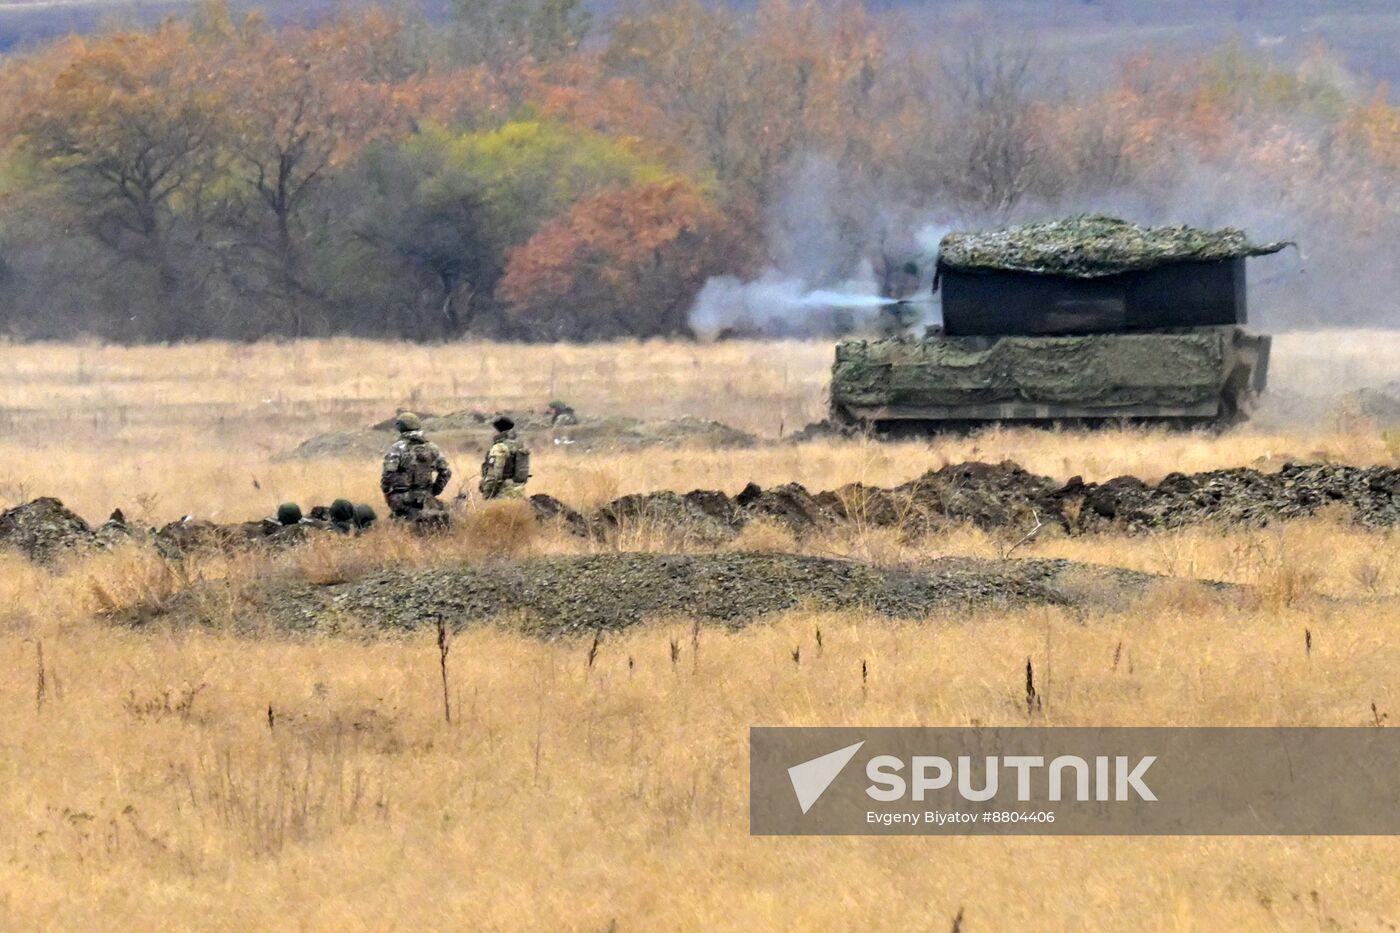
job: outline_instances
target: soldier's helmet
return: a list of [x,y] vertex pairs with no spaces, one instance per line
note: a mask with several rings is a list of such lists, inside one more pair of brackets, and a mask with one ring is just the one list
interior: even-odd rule
[[498,415],[491,423],[496,430],[503,433],[512,430],[515,426],[515,422],[510,417],[503,415]]
[[422,426],[421,419],[413,412],[406,411],[400,413],[396,416],[395,423],[396,428],[402,433],[422,430]]
[[349,499],[339,498],[332,502],[329,509],[331,520],[337,522],[353,522],[355,511],[353,503]]
[[295,525],[302,521],[303,515],[301,508],[297,503],[291,502],[287,502],[279,505],[276,513],[277,521],[280,525],[286,526]]
[[548,410],[554,413],[560,413],[572,410],[571,406],[563,400],[556,399],[550,401],[547,406]]
[[354,506],[354,521],[356,526],[362,529],[370,527],[376,521],[377,515],[374,509],[369,504],[359,504]]

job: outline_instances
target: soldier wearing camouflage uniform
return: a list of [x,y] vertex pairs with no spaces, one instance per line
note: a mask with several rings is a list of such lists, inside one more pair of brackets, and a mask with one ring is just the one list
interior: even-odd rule
[[551,417],[551,427],[578,425],[578,419],[574,409],[567,403],[561,400],[551,400],[547,407]]
[[441,505],[436,498],[446,487],[452,475],[448,461],[436,445],[426,440],[422,432],[421,420],[413,412],[403,412],[394,421],[401,435],[385,456],[381,476],[381,487],[392,516],[403,519],[420,519],[427,512],[441,511]]
[[516,458],[526,450],[516,436],[513,419],[500,415],[491,424],[496,431],[481,470],[480,492],[484,499],[523,498],[523,484],[516,481]]

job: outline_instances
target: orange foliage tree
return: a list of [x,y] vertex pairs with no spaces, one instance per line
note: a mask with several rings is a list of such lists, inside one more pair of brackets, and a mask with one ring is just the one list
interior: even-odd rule
[[733,226],[689,180],[674,177],[652,183],[608,190],[577,202],[564,215],[544,225],[526,244],[512,252],[497,294],[508,303],[511,318],[530,335],[555,339],[606,339],[630,335],[642,337],[686,333],[690,302],[708,277],[744,267]]
[[174,203],[183,198],[190,201],[217,170],[216,140],[221,132],[227,98],[202,63],[188,26],[170,22],[155,31],[123,33],[101,39],[71,39],[21,63],[6,85],[20,92],[9,103],[14,144],[67,182],[73,199],[83,207],[95,233],[110,241],[135,239],[146,250],[159,250]]
[[[143,299],[115,319],[120,331],[175,339],[202,334],[200,287],[210,262],[199,244],[208,216],[219,212],[222,157],[216,142],[223,133],[227,107],[225,93],[205,66],[189,27],[170,22],[152,32],[126,32],[96,39],[72,38],[19,62],[6,78],[6,89],[16,91],[8,106],[7,130],[11,144],[36,171],[31,199],[52,191],[58,198],[51,205],[73,231],[112,251],[120,259],[119,276],[123,292],[142,291]],[[58,283],[66,285],[72,268],[57,272]],[[89,275],[88,264],[78,263],[78,270]]]
[[[411,73],[399,56],[399,25],[381,13],[371,12],[352,19],[340,19],[316,29],[270,29],[252,16],[237,26],[226,18],[210,17],[209,45],[218,39],[220,85],[228,89],[224,138],[232,170],[263,210],[266,223],[251,223],[255,253],[247,258],[269,269],[275,291],[284,299],[294,299],[306,290],[298,216],[313,190],[333,172],[353,159],[373,140],[407,130],[396,85]],[[301,314],[293,301],[290,324],[294,334],[302,330]]]

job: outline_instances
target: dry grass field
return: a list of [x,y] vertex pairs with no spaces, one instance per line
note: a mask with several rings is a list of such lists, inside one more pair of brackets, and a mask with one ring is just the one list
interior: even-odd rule
[[[480,510],[431,546],[392,527],[266,556],[209,556],[177,568],[134,546],[41,568],[16,555],[0,555],[0,729],[0,926],[9,929],[962,929],[1394,929],[1400,922],[1400,842],[1382,838],[755,838],[748,836],[746,739],[750,725],[1395,725],[1400,713],[1400,532],[1360,530],[1333,513],[1264,530],[1193,529],[1143,536],[1041,537],[1017,552],[1251,584],[1250,598],[1226,600],[1189,585],[1161,584],[1130,606],[1090,616],[1055,607],[940,615],[900,623],[861,613],[790,612],[737,632],[664,617],[604,639],[591,666],[588,641],[536,639],[506,617],[455,634],[447,667],[453,722],[444,722],[438,650],[433,633],[314,638],[225,628],[115,627],[96,612],[164,597],[191,577],[326,579],[387,564],[471,562],[602,548],[522,521],[508,508]],[[349,341],[127,349],[90,346],[0,346],[0,505],[52,494],[93,520],[118,506],[151,523],[188,513],[228,521],[268,514],[280,500],[376,499],[377,462],[346,459],[283,461],[276,456],[316,432],[360,428],[396,410],[537,409],[558,395],[588,414],[713,418],[758,434],[765,443],[737,450],[537,451],[533,488],[585,506],[626,492],[801,481],[815,488],[903,481],[947,462],[1010,459],[1047,476],[1095,479],[1316,459],[1394,464],[1397,452],[1382,427],[1350,410],[1342,393],[1390,380],[1400,338],[1379,334],[1299,334],[1280,339],[1273,367],[1281,397],[1336,397],[1304,419],[1276,409],[1259,424],[1219,436],[1127,429],[1091,433],[1012,430],[889,446],[851,439],[786,445],[779,438],[822,416],[828,344],[410,347]],[[856,524],[838,535],[796,542],[774,527],[752,526],[726,549],[792,550],[910,566],[939,555],[998,556],[1008,541],[971,527],[919,541]],[[1045,708],[1028,719],[1022,685],[1026,658],[1034,658]],[[674,548],[664,535],[636,535],[629,548]]]

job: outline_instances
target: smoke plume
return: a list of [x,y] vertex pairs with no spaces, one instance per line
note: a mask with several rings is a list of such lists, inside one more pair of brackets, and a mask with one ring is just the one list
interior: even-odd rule
[[859,179],[843,177],[832,160],[820,156],[802,160],[783,188],[767,218],[770,265],[756,278],[747,282],[731,275],[710,279],[698,294],[689,316],[693,331],[707,337],[728,334],[793,337],[867,331],[877,328],[882,310],[911,297],[921,318],[915,325],[938,322],[938,309],[929,292],[938,243],[949,227],[929,220],[928,212],[910,211],[907,206],[888,207],[889,200],[862,188]]

